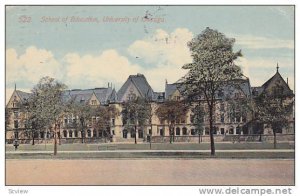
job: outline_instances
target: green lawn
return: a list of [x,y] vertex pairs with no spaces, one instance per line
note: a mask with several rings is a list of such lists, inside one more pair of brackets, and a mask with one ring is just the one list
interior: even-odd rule
[[[66,144],[58,145],[58,151],[93,151],[114,150],[146,150],[150,149],[150,144],[115,144],[109,143],[111,144]],[[152,150],[210,150],[210,143],[200,143],[202,144],[194,143],[175,143],[171,144],[167,143],[156,143],[151,145]],[[273,149],[273,143],[216,143],[215,146],[217,150],[224,150],[245,149]],[[18,151],[53,151],[53,144],[46,144],[48,145],[40,144],[33,145],[27,144],[19,144]],[[277,146],[278,149],[294,149],[294,143],[278,143]],[[14,151],[14,147],[11,143],[10,145],[6,145],[6,151]]]
[[54,157],[52,153],[28,154],[6,154],[6,159],[140,159],[138,158],[146,159],[150,159],[157,158],[162,159],[166,158],[187,159],[196,159],[215,158],[238,159],[294,159],[294,152],[238,152],[240,153],[232,152],[217,152],[215,156],[211,156],[209,152],[107,152],[105,153],[59,153]]

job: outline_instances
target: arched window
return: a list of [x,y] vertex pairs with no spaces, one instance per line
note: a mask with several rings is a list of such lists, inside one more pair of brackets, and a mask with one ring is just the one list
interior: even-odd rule
[[102,130],[98,130],[98,136],[102,138],[103,136],[103,131]]
[[42,130],[40,133],[40,138],[43,139],[44,139],[44,132]]
[[88,135],[88,137],[91,137],[91,130],[88,129],[87,131]]
[[139,128],[138,133],[138,138],[143,138],[143,130],[140,130]]
[[123,138],[127,138],[128,131],[125,129],[123,131]]
[[65,129],[63,132],[63,135],[66,139],[67,137],[67,131]]
[[176,129],[176,135],[180,135],[180,128],[178,126]]
[[196,135],[196,133],[195,129],[191,129],[191,135]]
[[69,130],[69,138],[72,138],[73,136],[73,131],[71,130]]
[[76,137],[77,139],[78,135],[78,131],[74,131],[74,137]]
[[160,131],[160,136],[164,136],[164,129],[161,128]]
[[185,126],[182,130],[182,134],[185,135],[187,135],[187,128]]
[[136,136],[135,130],[133,129],[132,128],[130,134],[131,132],[131,138],[135,138]]

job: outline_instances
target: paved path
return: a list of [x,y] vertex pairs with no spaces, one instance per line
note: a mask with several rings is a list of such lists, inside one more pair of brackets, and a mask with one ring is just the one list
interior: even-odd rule
[[265,159],[212,159],[190,160],[166,159],[119,160],[114,159],[112,160],[6,160],[6,185],[294,185],[294,160],[290,159],[281,160]]
[[[210,150],[100,150],[98,151],[58,151],[58,153],[102,153],[121,152],[210,152]],[[245,149],[237,150],[239,149],[235,150],[216,150],[216,152],[294,152],[294,149]],[[7,151],[6,154],[41,154],[45,153],[46,154],[53,153],[53,151],[22,151],[16,150],[18,151]]]

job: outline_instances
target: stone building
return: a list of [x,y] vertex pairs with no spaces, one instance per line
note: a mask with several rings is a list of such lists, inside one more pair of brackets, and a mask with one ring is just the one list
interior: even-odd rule
[[[167,124],[159,119],[155,114],[152,115],[151,122],[142,127],[138,127],[137,133],[132,134],[123,124],[121,112],[122,110],[122,103],[137,97],[148,99],[154,112],[159,105],[166,100],[179,100],[183,99],[179,83],[168,84],[166,81],[164,92],[155,92],[141,73],[136,75],[130,75],[117,93],[109,84],[107,88],[83,89],[67,90],[63,92],[63,98],[65,101],[72,99],[79,103],[84,103],[93,106],[105,106],[114,105],[121,114],[111,119],[111,124],[108,135],[99,134],[100,130],[93,129],[93,122],[97,120],[97,116],[93,117],[90,123],[84,132],[81,132],[72,126],[72,122],[79,121],[78,116],[70,115],[64,115],[58,135],[61,140],[68,143],[81,142],[82,136],[89,142],[133,142],[136,136],[138,142],[145,142],[147,135],[162,137],[168,137],[169,133]],[[216,105],[214,129],[214,134],[221,136],[232,135],[257,134],[257,127],[251,125],[253,114],[246,112],[237,104],[231,104],[236,100],[244,99],[250,101],[264,91],[270,92],[274,90],[279,93],[283,93],[293,100],[293,93],[286,82],[281,76],[277,69],[277,73],[260,87],[251,87],[249,79],[243,79],[237,80],[235,86],[225,85],[222,88],[216,95],[217,100]],[[22,115],[19,106],[30,97],[30,93],[26,93],[15,89],[6,106],[6,140],[9,144],[16,138],[23,140],[28,142],[33,136],[28,133],[21,121]],[[192,113],[190,109],[185,118],[176,120],[175,125],[175,136],[181,138],[191,138],[198,136],[198,133],[192,119]],[[51,142],[53,137],[53,131],[49,130],[39,130],[34,136],[38,142],[46,141]],[[204,115],[203,122],[203,130],[202,135],[209,135],[209,124],[208,119]],[[294,133],[294,119],[292,113],[289,127],[281,133]],[[275,83],[277,88],[279,83],[280,89],[274,89]],[[270,130],[264,130],[266,134],[270,134]]]

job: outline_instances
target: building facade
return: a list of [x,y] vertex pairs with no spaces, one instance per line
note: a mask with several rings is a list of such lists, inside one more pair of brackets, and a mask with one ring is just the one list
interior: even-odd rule
[[[98,130],[94,128],[93,124],[97,121],[97,116],[92,117],[84,131],[81,131],[73,125],[80,120],[78,116],[71,114],[63,115],[62,124],[59,128],[58,133],[58,138],[66,143],[95,142],[133,142],[136,136],[138,142],[147,142],[147,135],[163,139],[169,137],[168,124],[157,117],[154,112],[148,123],[142,127],[138,127],[136,132],[129,130],[123,125],[122,115],[123,103],[134,98],[139,97],[148,99],[153,112],[157,109],[161,103],[167,100],[182,100],[183,98],[179,83],[168,84],[166,81],[164,92],[155,92],[149,84],[143,74],[130,75],[121,88],[117,91],[109,85],[105,88],[67,90],[63,92],[63,99],[66,100],[72,99],[79,103],[84,103],[93,106],[114,106],[120,113],[110,119],[110,124],[109,131]],[[277,73],[260,87],[251,87],[249,79],[240,79],[237,86],[233,87],[226,84],[216,95],[217,100],[214,121],[214,134],[220,136],[233,135],[262,134],[270,134],[271,130],[267,128],[256,126],[251,123],[253,119],[253,113],[244,111],[240,104],[232,104],[241,99],[250,101],[264,92],[269,92],[274,91],[274,88],[280,86],[280,92],[293,99],[293,93],[288,84],[281,76],[277,69]],[[34,138],[38,142],[51,142],[54,134],[53,130],[40,130],[31,134],[30,130],[26,129],[22,121],[24,115],[20,110],[20,105],[25,101],[30,98],[30,93],[23,92],[15,89],[6,106],[6,142],[11,144],[13,140],[18,139],[27,143]],[[192,111],[190,108],[185,117],[176,120],[174,130],[176,137],[189,142],[193,138],[202,135],[209,135],[209,125],[208,118],[204,115],[203,122],[203,128],[201,134],[197,129],[193,122]],[[287,133],[294,134],[294,114],[291,114],[290,119],[289,126],[282,131],[283,134]],[[203,101],[204,112],[208,112],[205,109],[205,102]]]

